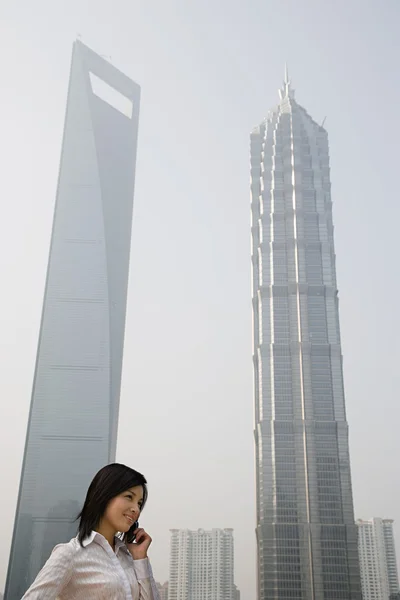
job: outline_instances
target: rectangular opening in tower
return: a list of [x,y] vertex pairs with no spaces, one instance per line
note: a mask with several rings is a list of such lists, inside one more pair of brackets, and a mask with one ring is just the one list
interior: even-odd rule
[[90,78],[92,90],[95,95],[108,104],[130,119],[132,118],[133,110],[133,104],[131,100],[93,73],[90,71]]

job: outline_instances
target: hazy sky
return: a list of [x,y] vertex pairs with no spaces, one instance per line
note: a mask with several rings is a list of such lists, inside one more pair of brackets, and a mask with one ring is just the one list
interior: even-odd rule
[[117,459],[144,472],[150,483],[150,501],[141,522],[153,536],[152,559],[156,579],[168,579],[169,528],[230,527],[235,528],[236,578],[244,600],[255,599],[255,535],[250,273],[249,132],[278,100],[277,92],[287,60],[298,100],[318,122],[325,117],[330,141],[338,279],[356,517],[385,516],[400,520],[399,435],[399,275],[397,237],[400,212],[398,187],[400,123],[399,45],[400,5],[398,0],[218,0],[26,0],[2,0],[0,7],[1,71],[0,120],[1,197],[0,244],[1,293],[0,464],[1,498],[0,591],[4,587],[26,429],[52,221],[72,44],[78,32],[86,43],[143,86],[123,380]]

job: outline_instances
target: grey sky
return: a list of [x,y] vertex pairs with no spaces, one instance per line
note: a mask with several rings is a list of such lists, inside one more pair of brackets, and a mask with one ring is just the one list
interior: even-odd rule
[[202,0],[63,0],[3,0],[0,7],[1,71],[0,136],[1,179],[0,266],[2,278],[0,412],[0,475],[2,484],[0,532],[0,591],[4,586],[27,420],[53,212],[72,43],[77,34],[97,52],[111,56],[112,62],[143,87],[123,384],[117,459],[145,472],[150,484],[150,501],[142,522],[154,538],[152,557],[157,580],[168,578],[169,527],[235,527],[236,579],[244,600],[255,598],[255,539],[251,334],[248,133],[277,101],[277,89],[282,82],[284,64],[287,60],[298,100],[316,120],[326,119],[330,140],[337,260],[348,416],[350,424],[354,497],[357,517],[388,516],[400,520],[400,481],[396,474],[400,445],[398,431],[399,346],[397,229],[400,213],[397,190],[400,88],[398,73],[400,4],[396,0],[370,1],[368,7],[363,0],[247,0],[218,0],[213,8]]

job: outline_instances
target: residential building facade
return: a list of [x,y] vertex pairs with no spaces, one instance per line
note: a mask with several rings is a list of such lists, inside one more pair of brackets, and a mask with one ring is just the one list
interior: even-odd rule
[[393,525],[393,520],[389,519],[373,518],[369,520],[358,520],[358,543],[361,577],[363,600],[394,600],[399,597],[399,582]]
[[232,529],[214,529],[207,531],[200,529],[196,531],[173,529],[171,533],[171,543],[169,589],[168,600],[234,600],[235,595],[234,576],[234,542]]

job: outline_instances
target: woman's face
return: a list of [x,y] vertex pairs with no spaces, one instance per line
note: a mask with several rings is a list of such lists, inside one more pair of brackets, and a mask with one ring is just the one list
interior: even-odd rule
[[133,524],[139,518],[143,503],[143,487],[140,485],[131,488],[112,499],[108,505],[103,518],[116,532],[127,532]]

